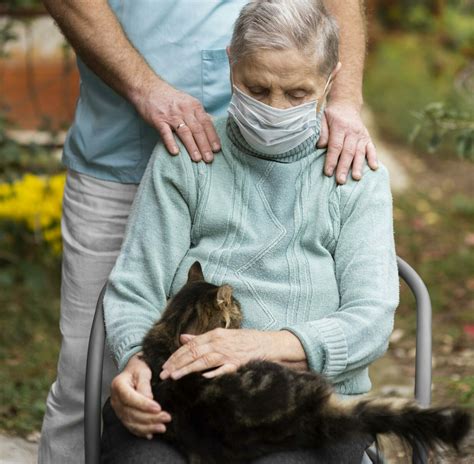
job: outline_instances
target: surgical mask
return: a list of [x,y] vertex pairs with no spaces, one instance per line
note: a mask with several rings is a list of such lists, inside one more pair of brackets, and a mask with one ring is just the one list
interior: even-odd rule
[[[316,100],[286,109],[274,108],[259,101],[246,94],[234,85],[234,90],[228,111],[238,126],[242,135],[249,145],[257,151],[264,154],[273,155],[284,153],[296,147],[313,135],[319,140],[323,107],[318,111],[318,101]],[[324,95],[330,80],[329,78],[322,95]]]

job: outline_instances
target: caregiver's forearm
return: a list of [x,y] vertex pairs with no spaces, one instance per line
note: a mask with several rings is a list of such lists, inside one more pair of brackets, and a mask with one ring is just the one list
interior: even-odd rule
[[330,94],[331,101],[339,101],[350,102],[360,109],[363,103],[362,88],[363,72],[366,49],[366,29],[364,5],[363,0],[323,0],[323,2],[330,12],[336,19],[339,25],[340,32],[339,47],[339,59],[342,64],[342,67],[334,81]]
[[270,354],[268,360],[282,364],[295,370],[301,370],[305,371],[309,370],[306,358],[306,355],[302,345],[298,338],[294,334],[287,330],[282,330],[278,331],[269,332],[273,342],[269,345],[270,349]]
[[134,96],[146,85],[156,85],[165,84],[146,62],[139,52],[135,49],[126,36],[116,16],[105,0],[43,0],[44,4],[76,52],[89,68],[93,71],[108,85],[118,93],[133,103]]

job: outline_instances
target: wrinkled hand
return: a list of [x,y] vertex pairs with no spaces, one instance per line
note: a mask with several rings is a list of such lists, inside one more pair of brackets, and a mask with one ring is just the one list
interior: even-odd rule
[[168,151],[175,155],[180,152],[173,135],[173,131],[180,138],[192,160],[198,162],[202,160],[206,162],[213,162],[213,152],[219,151],[221,146],[210,115],[206,113],[199,100],[174,88],[162,80],[146,86],[142,93],[133,100],[135,107],[144,120],[157,129]]
[[342,102],[330,102],[324,112],[321,128],[321,134],[317,147],[328,147],[324,171],[326,175],[332,176],[337,164],[336,177],[337,182],[343,185],[346,181],[348,172],[352,164],[352,178],[359,181],[362,176],[362,169],[365,157],[367,157],[369,167],[375,171],[378,167],[376,150],[367,129],[361,119],[360,112],[353,104]]
[[164,424],[171,421],[171,417],[167,412],[163,411],[158,403],[154,401],[150,383],[152,374],[150,369],[146,363],[134,355],[129,361],[123,371],[113,379],[111,386],[111,404],[116,414],[127,429],[135,435],[151,439],[154,433],[162,433],[166,431],[166,427]]
[[253,359],[266,359],[266,348],[268,350],[269,334],[265,332],[251,329],[228,329],[218,328],[199,335],[183,334],[179,337],[184,344],[175,351],[163,365],[163,370],[160,375],[161,380],[170,377],[175,380],[192,372],[197,372],[215,367],[215,369],[201,375],[210,378],[226,373],[234,372],[242,365]]

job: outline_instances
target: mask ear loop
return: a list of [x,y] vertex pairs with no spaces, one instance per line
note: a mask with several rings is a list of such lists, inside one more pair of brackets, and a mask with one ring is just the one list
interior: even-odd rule
[[317,107],[317,115],[323,108],[323,103],[326,97],[326,92],[328,88],[332,83],[333,79],[332,78],[332,74],[330,74],[327,80],[320,99],[318,102]]

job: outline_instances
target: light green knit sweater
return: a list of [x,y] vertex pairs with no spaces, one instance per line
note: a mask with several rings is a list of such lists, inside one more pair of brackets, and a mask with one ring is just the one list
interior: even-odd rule
[[342,394],[360,394],[371,389],[367,366],[386,351],[399,298],[399,286],[392,223],[392,200],[387,169],[382,165],[374,172],[365,165],[362,181],[356,182],[349,177],[346,185],[338,186],[334,178],[325,176],[323,170],[325,150],[315,150],[315,138],[309,139],[288,153],[268,157],[252,150],[242,137],[234,122],[224,117],[214,121],[221,140],[222,150],[211,165],[192,163],[181,145],[181,156],[171,157],[161,143],[156,146],[134,201],[120,255],[111,273],[104,302],[107,339],[120,371],[124,368],[130,357],[141,349],[141,339],[159,317],[168,299],[185,283],[188,269],[195,260],[201,261],[206,279],[215,284],[229,283],[242,306],[244,315],[243,327],[264,330],[287,329],[298,337],[304,348],[310,369],[323,373],[335,384],[336,391]]

